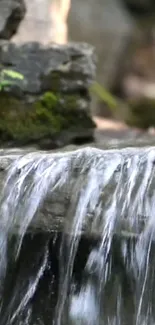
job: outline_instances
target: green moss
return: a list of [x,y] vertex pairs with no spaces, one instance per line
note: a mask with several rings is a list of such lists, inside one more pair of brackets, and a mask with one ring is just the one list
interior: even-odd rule
[[60,99],[58,95],[57,93],[57,95],[51,92],[47,92],[41,97],[40,102],[42,105],[43,106],[49,109],[51,109],[51,107],[56,107],[58,103],[58,102]]
[[63,106],[69,108],[67,109],[73,111],[74,109],[78,109],[80,105],[79,104],[80,99],[79,95],[64,95],[62,102]]
[[[87,115],[87,113],[79,110],[79,105],[78,100],[80,97],[72,95],[72,96],[67,95],[62,97],[58,94],[55,94],[51,92],[47,92],[39,98],[32,104],[25,103],[25,102],[17,99],[1,91],[0,96],[0,135],[2,141],[9,140],[14,140],[18,143],[22,143],[22,144],[42,139],[43,138],[50,138],[53,136],[57,136],[61,132],[70,128],[83,126],[84,127],[90,125],[91,127],[93,126],[91,120]],[[82,125],[84,121],[85,125]]]
[[155,99],[141,98],[142,99],[131,101],[129,103],[129,110],[126,122],[131,126],[134,126],[142,128],[147,128],[151,126],[155,126]]

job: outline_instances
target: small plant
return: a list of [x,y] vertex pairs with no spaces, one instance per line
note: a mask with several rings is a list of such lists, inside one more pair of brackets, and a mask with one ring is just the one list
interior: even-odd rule
[[0,91],[4,90],[5,88],[11,86],[9,85],[15,84],[15,79],[22,80],[24,79],[24,76],[18,72],[11,70],[2,69],[0,73]]
[[108,91],[102,86],[98,83],[96,82],[91,86],[90,91],[94,94],[102,101],[106,103],[112,112],[117,106],[117,99]]

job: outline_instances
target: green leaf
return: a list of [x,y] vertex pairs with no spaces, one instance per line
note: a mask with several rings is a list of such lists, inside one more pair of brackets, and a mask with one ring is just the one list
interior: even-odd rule
[[99,99],[105,102],[112,110],[117,107],[117,101],[114,96],[109,93],[106,89],[99,84],[100,83],[95,82],[90,89],[98,98],[99,96]]
[[4,80],[0,82],[0,90],[1,92],[4,88],[5,90],[5,87],[9,87],[11,85],[15,83],[12,81],[11,81]]
[[3,80],[0,84],[2,87],[12,85],[10,84],[14,84],[14,81],[9,80],[11,81],[7,80]]
[[12,70],[8,70],[4,69],[5,70],[2,70],[3,77],[7,76],[14,79],[18,79],[23,80],[24,78],[24,76],[18,72]]
[[10,84],[14,84],[14,82],[13,81],[2,80],[4,81],[0,82],[1,89],[2,88],[12,85]]

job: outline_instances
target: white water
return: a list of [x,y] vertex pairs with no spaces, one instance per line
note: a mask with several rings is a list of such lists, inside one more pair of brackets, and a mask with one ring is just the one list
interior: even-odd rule
[[[53,154],[39,153],[26,155],[16,160],[9,170],[2,197],[1,204],[0,229],[0,254],[1,258],[0,269],[0,276],[2,285],[7,267],[7,247],[10,236],[16,228],[16,241],[12,251],[15,261],[19,255],[23,238],[37,212],[42,206],[49,191],[51,198],[58,191],[66,192],[70,203],[64,215],[64,232],[69,232],[73,234],[68,238],[65,263],[63,254],[64,240],[62,242],[60,253],[60,277],[58,301],[54,321],[56,325],[68,324],[89,325],[107,324],[112,325],[155,325],[155,313],[153,303],[155,298],[153,294],[155,282],[154,256],[152,252],[152,244],[154,240],[155,228],[155,148],[130,149],[105,151],[89,148],[69,153]],[[82,282],[81,288],[75,292],[71,290],[73,267],[80,239],[79,234],[88,227],[89,234],[100,236],[99,244],[93,248],[88,256],[84,271],[88,275]],[[26,305],[36,287],[32,284],[29,288],[11,319],[18,313],[20,308]]]

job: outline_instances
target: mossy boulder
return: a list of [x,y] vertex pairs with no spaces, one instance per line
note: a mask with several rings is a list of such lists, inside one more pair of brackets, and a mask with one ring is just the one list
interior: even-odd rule
[[145,129],[149,128],[151,126],[155,126],[155,99],[145,98],[139,98],[141,99],[137,99],[130,101],[129,100],[129,105],[128,112],[127,116],[126,121],[128,125],[137,127]]
[[92,131],[95,125],[85,110],[79,110],[79,105],[78,101],[82,99],[77,95],[73,96],[65,95],[63,97],[57,94],[50,92],[45,93],[32,103],[27,103],[4,92],[0,92],[0,135],[1,143],[6,143],[23,145],[31,143],[35,143],[42,147],[47,147],[51,148],[61,146],[69,142],[73,142],[83,137],[83,141],[91,139],[92,135]]
[[[21,145],[33,143],[38,144],[43,148],[50,148],[57,147],[76,142],[81,143],[92,140],[95,126],[90,114],[90,100],[89,89],[94,77],[95,68],[93,56],[94,55],[93,48],[86,44],[70,44],[62,46],[56,45],[43,46],[38,43],[29,43],[19,46],[7,42],[0,45],[0,70],[7,72],[11,66],[11,74],[7,73],[3,74],[3,79],[6,74],[7,80],[3,80],[4,86],[0,92],[0,138],[1,144]],[[23,78],[18,78],[19,73]],[[18,72],[17,78],[14,72]]]

